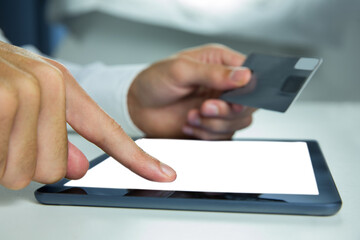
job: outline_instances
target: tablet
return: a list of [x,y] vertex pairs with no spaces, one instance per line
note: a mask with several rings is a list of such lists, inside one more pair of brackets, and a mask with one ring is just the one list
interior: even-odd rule
[[317,142],[313,140],[249,140],[213,141],[162,139],[140,139],[135,142],[145,151],[175,169],[177,173],[177,179],[171,183],[160,183],[149,181],[138,176],[107,155],[103,155],[90,162],[90,169],[82,179],[76,180],[70,180],[64,179],[57,183],[41,187],[35,193],[36,200],[44,204],[113,207],[163,209],[255,213],[289,214],[304,215],[332,215],[340,210],[342,202],[323,155]]

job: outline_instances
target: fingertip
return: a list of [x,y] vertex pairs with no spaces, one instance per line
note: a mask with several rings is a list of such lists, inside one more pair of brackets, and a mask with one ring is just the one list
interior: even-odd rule
[[245,82],[244,86],[245,85],[250,82],[252,74],[252,73],[251,69],[250,69],[246,67],[242,67],[245,69],[242,71],[246,72],[244,74],[244,84]]
[[218,99],[209,99],[203,103],[200,109],[201,112],[201,116],[208,117],[229,117],[229,115],[232,112],[229,104],[226,102],[222,100]]
[[132,160],[128,159],[130,161],[122,162],[123,165],[136,174],[150,181],[159,182],[170,182],[176,180],[176,172],[170,167],[164,163],[161,162],[157,159],[147,153],[140,148],[136,147],[134,153],[130,155]]
[[251,78],[251,71],[249,68],[241,66],[242,67],[238,67],[232,68],[232,71],[231,71],[229,76],[230,80],[238,86],[238,87],[246,85],[250,80]]
[[192,127],[185,125],[187,126],[183,126],[182,129],[182,131],[185,135],[192,136],[194,135],[194,131]]
[[238,104],[232,104],[231,106],[232,110],[236,113],[240,113],[245,111],[246,110],[246,106],[245,106]]
[[211,116],[215,117],[219,115],[220,113],[220,109],[218,105],[213,101],[206,101],[201,107],[201,114],[204,116]]
[[86,157],[76,146],[69,142],[68,145],[68,156],[67,171],[66,178],[71,179],[79,179],[83,177],[86,173],[89,167],[89,162]]
[[177,177],[176,171],[174,170],[169,166],[164,163],[160,162],[160,168],[163,174],[164,176],[165,174],[165,178],[163,178],[163,182],[170,182],[174,181]]
[[195,109],[193,109],[188,112],[187,120],[190,125],[195,126],[201,126],[201,119],[199,110]]

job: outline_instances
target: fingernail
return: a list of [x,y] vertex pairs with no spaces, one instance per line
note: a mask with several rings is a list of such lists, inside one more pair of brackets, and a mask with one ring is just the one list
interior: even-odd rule
[[191,125],[198,126],[202,125],[201,124],[201,120],[199,116],[197,115],[193,116],[192,117],[189,121],[190,124],[191,122]]
[[211,104],[207,104],[205,108],[205,114],[208,115],[215,116],[219,115],[219,109],[217,105],[210,103]]
[[173,177],[175,173],[173,169],[167,165],[161,162],[160,165],[161,171],[166,175],[169,177]]
[[237,104],[233,104],[232,106],[232,110],[236,112],[236,113],[240,113],[245,111],[247,107],[242,105]]
[[248,81],[250,77],[249,75],[249,71],[245,71],[250,69],[246,68],[247,67],[237,67],[233,69],[233,70],[230,74],[230,79],[235,82],[243,84],[241,83],[243,83]]
[[193,135],[193,129],[191,127],[185,126],[182,128],[183,133],[185,133],[187,135]]

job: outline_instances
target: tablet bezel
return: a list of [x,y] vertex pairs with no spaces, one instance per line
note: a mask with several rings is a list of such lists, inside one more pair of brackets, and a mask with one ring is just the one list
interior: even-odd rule
[[[247,139],[236,139],[236,141],[261,141],[294,142],[306,142],[308,147],[319,192],[319,195],[274,194],[217,193],[149,190],[123,189],[95,188],[81,187],[71,187],[63,186],[70,180],[64,179],[54,184],[44,186],[36,190],[35,195],[36,199],[42,204],[112,207],[161,209],[184,210],[207,211],[235,212],[252,213],[263,213],[286,214],[327,216],[332,215],[340,210],[342,203],[340,196],[319,145],[316,140]],[[90,162],[90,169],[106,159],[108,155],[104,154]]]

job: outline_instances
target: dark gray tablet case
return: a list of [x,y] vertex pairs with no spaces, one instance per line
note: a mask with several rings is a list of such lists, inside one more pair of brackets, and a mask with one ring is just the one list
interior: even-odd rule
[[[323,155],[317,142],[313,140],[260,140],[263,141],[303,141],[307,143],[319,192],[319,195],[274,194],[221,193],[170,191],[127,189],[94,188],[84,187],[68,187],[63,185],[70,180],[65,179],[55,184],[42,186],[35,193],[35,197],[42,204],[110,207],[164,209],[179,210],[206,211],[236,212],[249,213],[262,213],[285,214],[310,215],[326,216],[336,214],[341,207],[342,202]],[[107,159],[108,155],[102,155],[90,163],[90,168],[94,167],[98,164]]]

